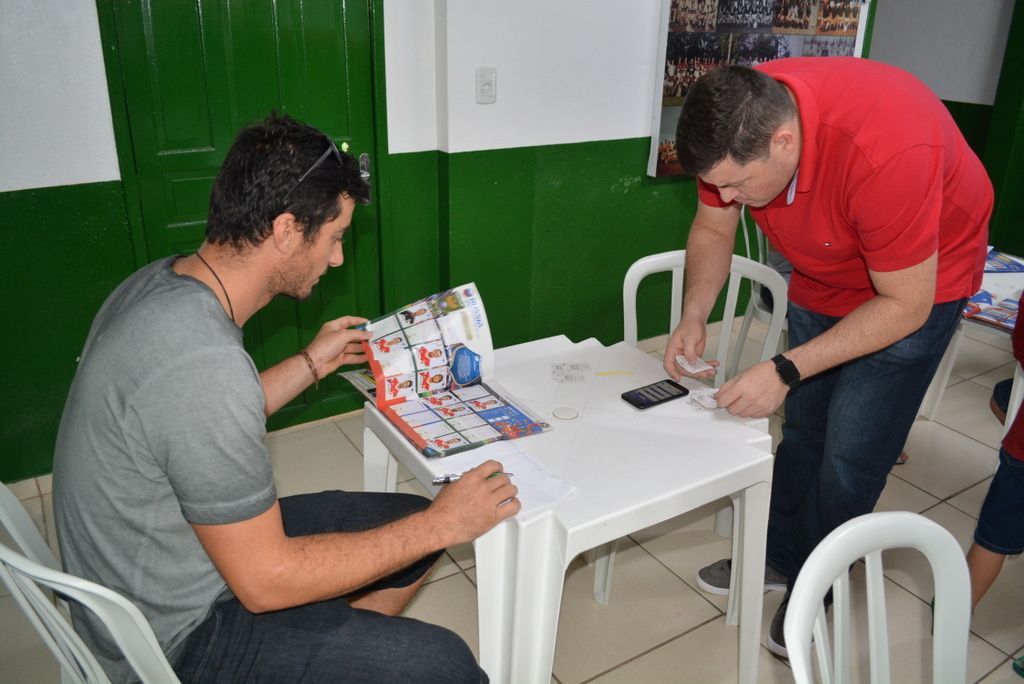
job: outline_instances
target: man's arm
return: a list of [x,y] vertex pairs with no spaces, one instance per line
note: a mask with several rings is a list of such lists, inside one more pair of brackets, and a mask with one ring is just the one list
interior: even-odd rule
[[306,350],[310,358],[309,362],[300,352],[261,372],[260,378],[265,398],[265,415],[270,416],[314,382],[314,376],[309,364],[311,360],[316,370],[317,378],[322,379],[342,365],[362,363],[366,360],[361,343],[371,337],[370,333],[350,327],[367,322],[363,317],[347,316],[326,322]]
[[[684,295],[682,316],[679,325],[672,333],[667,344],[664,362],[665,369],[673,379],[678,380],[683,373],[675,360],[676,356],[683,355],[692,361],[703,354],[706,341],[706,322],[730,270],[736,229],[739,220],[740,208],[735,206],[720,208],[708,206],[698,201],[698,207],[687,242]],[[712,375],[715,371],[705,371],[692,376],[701,377]],[[718,361],[711,361],[711,365],[716,366]]]
[[279,502],[258,516],[241,522],[218,525],[193,525],[196,534],[210,558],[234,594],[247,609],[256,613],[287,608],[347,594],[386,576],[437,550],[475,539],[503,520],[516,514],[520,508],[516,488],[506,475],[488,476],[501,471],[501,463],[487,461],[442,489],[429,508],[378,528],[365,531],[288,537],[284,532]]
[[[882,349],[919,329],[929,317],[934,302],[938,253],[934,253],[919,264],[892,272],[868,271],[877,295],[862,304],[826,332],[784,353],[796,366],[804,379],[848,361]],[[783,401],[788,390],[779,377],[772,361],[757,364],[724,384],[717,395],[719,405],[728,408],[731,414],[749,417],[764,417],[774,412]]]

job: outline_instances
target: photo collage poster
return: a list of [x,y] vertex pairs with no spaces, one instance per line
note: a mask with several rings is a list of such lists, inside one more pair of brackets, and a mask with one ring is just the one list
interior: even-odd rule
[[676,155],[676,128],[683,101],[690,86],[706,72],[719,65],[755,66],[761,63],[788,57],[813,56],[853,56],[861,53],[868,4],[866,0],[664,0],[663,17],[667,25],[661,36],[664,71],[657,76],[652,141],[648,170],[650,176],[670,176],[683,174]]

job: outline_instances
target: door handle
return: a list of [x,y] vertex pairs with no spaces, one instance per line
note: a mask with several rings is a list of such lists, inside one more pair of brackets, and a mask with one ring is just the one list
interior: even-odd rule
[[365,182],[372,193],[371,176],[371,161],[369,155],[366,153],[361,153],[358,158],[359,169],[361,178]]

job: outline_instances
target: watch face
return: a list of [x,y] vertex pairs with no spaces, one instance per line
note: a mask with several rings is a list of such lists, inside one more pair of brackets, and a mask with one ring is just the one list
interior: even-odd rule
[[793,387],[800,382],[800,375],[798,370],[793,362],[781,354],[773,358],[778,373],[781,379],[787,386]]

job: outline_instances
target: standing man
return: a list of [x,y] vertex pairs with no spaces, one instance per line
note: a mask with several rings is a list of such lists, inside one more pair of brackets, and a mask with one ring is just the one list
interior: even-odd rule
[[[785,400],[785,422],[775,461],[768,533],[766,588],[788,590],[769,632],[769,649],[784,657],[783,625],[789,590],[812,549],[842,522],[871,511],[902,448],[934,372],[958,323],[964,302],[980,285],[993,197],[990,181],[940,100],[916,78],[900,69],[858,58],[795,58],[766,63],[755,69],[733,66],[717,68],[698,81],[687,95],[676,132],[679,161],[686,172],[698,177],[700,200],[689,236],[683,315],[666,348],[665,368],[674,379],[685,373],[674,361],[677,354],[694,360],[705,352],[707,319],[728,273],[739,215],[745,204],[774,247],[794,265],[789,291],[789,350],[730,379],[717,394],[718,404],[736,416],[770,416]],[[697,582],[707,591],[722,594],[729,592],[729,560],[701,569]]]
[[[450,631],[399,616],[445,547],[472,540],[519,510],[516,489],[490,460],[443,489],[434,501],[403,494],[328,492],[277,499],[265,442],[265,417],[342,365],[365,361],[360,345],[370,334],[350,327],[366,320],[350,316],[326,322],[308,347],[260,374],[243,348],[241,325],[279,294],[304,299],[327,269],[343,264],[342,242],[357,203],[368,203],[369,189],[354,160],[324,134],[284,115],[244,128],[232,146],[213,186],[205,241],[193,255],[164,258],[139,270],[113,292],[94,319],[67,401],[57,440],[54,473],[54,504],[63,564],[70,573],[101,583],[132,599],[146,617],[182,681],[486,682],[466,644]],[[135,679],[135,674],[97,620],[75,606],[74,623],[114,682]]]

